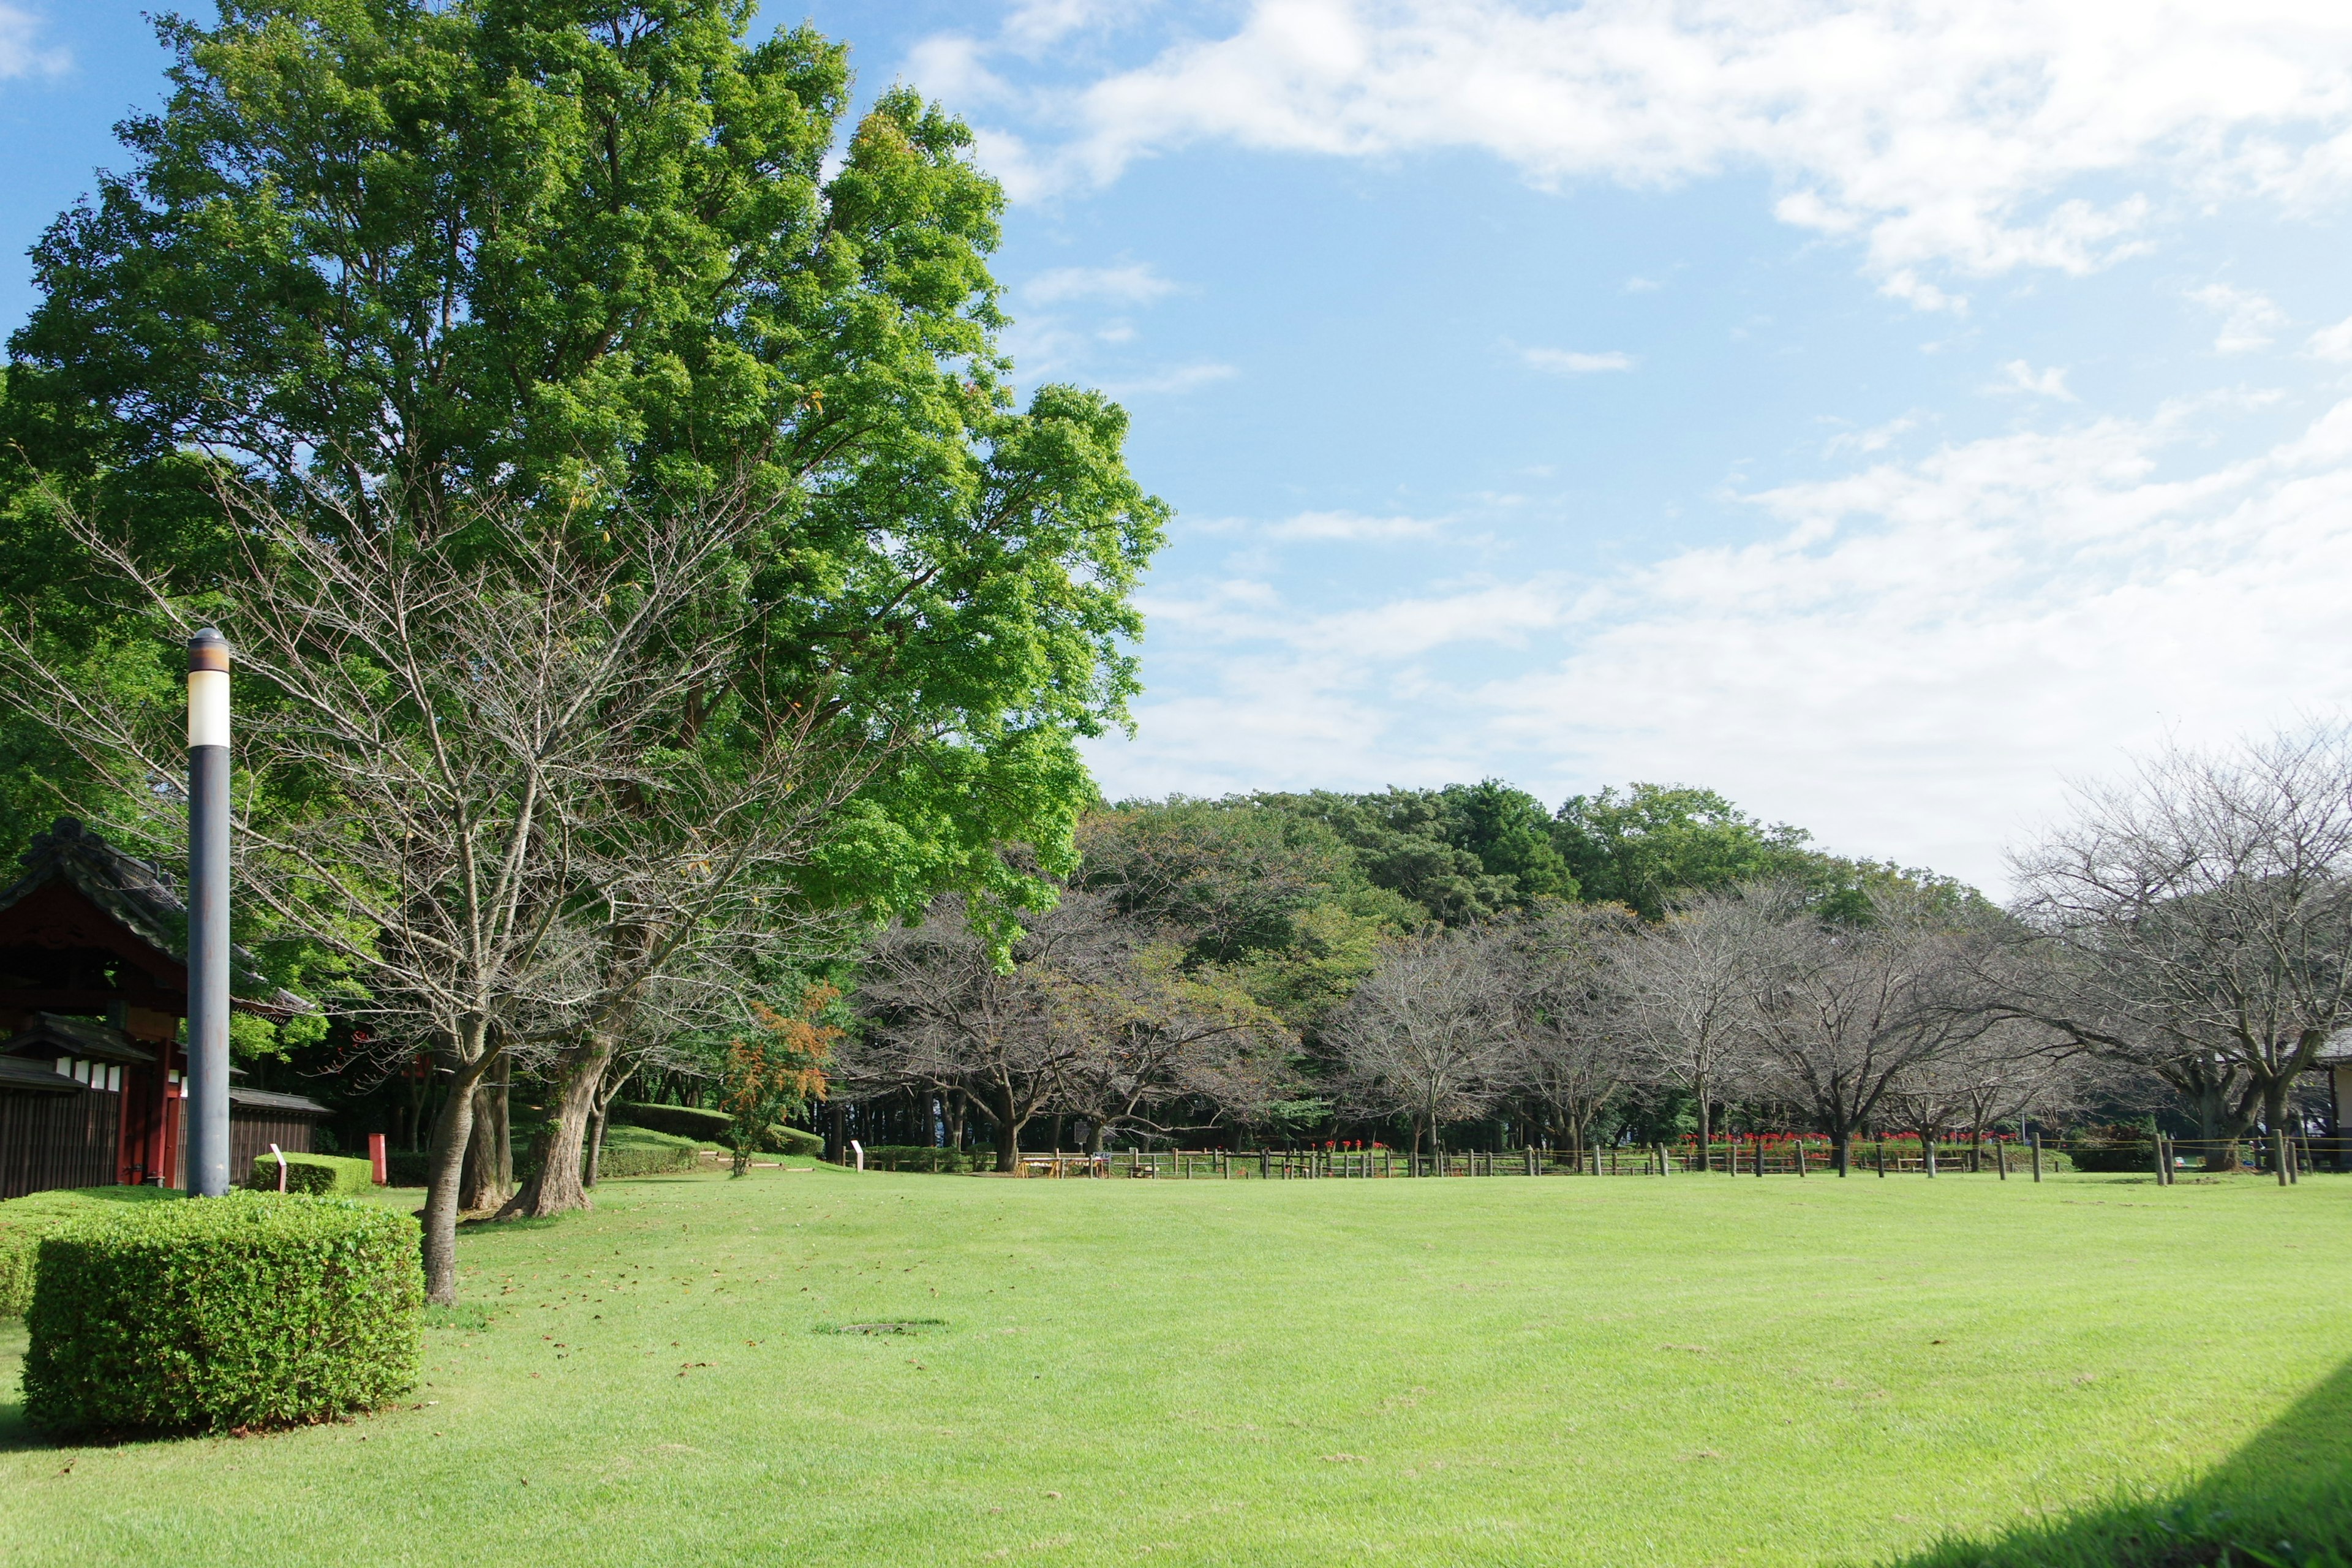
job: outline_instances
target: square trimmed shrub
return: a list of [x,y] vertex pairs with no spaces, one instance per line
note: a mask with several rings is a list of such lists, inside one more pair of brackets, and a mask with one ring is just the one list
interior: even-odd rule
[[140,1206],[112,1216],[71,1224],[43,1237],[38,1250],[22,1376],[26,1420],[48,1431],[228,1429],[306,1424],[376,1407],[414,1389],[421,1373],[424,1287],[418,1224],[411,1216],[341,1200],[235,1192],[224,1198]]
[[[363,1194],[373,1188],[372,1162],[365,1158],[289,1152],[286,1156],[287,1193],[318,1196]],[[278,1163],[276,1156],[265,1153],[257,1156],[245,1185],[250,1191],[274,1193],[278,1191]]]

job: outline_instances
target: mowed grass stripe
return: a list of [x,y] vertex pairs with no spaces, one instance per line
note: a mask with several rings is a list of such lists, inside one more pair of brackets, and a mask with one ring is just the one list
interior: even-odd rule
[[[432,1330],[426,1404],[347,1426],[256,1438],[52,1449],[0,1408],[0,1561],[104,1563],[178,1555],[284,1563],[967,1563],[1070,1556],[1160,1563],[1836,1563],[1891,1559],[1951,1531],[1990,1535],[2055,1511],[2182,1485],[2240,1448],[2352,1354],[2339,1304],[2352,1280],[2352,1179],[2159,1187],[2129,1179],[1528,1178],[1423,1181],[1028,1183],[801,1170],[611,1184],[593,1215],[467,1236],[465,1294],[489,1313]],[[930,1317],[946,1322],[905,1335],[818,1333],[819,1328]]]

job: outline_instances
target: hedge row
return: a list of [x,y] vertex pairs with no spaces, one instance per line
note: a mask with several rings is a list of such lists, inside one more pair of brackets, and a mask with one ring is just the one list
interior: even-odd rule
[[22,1377],[27,1421],[51,1431],[240,1429],[314,1422],[377,1406],[413,1389],[422,1370],[423,1285],[418,1224],[406,1215],[341,1200],[238,1192],[215,1200],[142,1205],[59,1227],[40,1240]]
[[[732,1120],[724,1112],[684,1106],[621,1101],[610,1106],[610,1117],[615,1122],[642,1127],[728,1147]],[[777,1124],[769,1126],[761,1142],[761,1152],[814,1157],[823,1153],[823,1138],[805,1130]]]
[[[373,1165],[370,1159],[305,1153],[289,1153],[285,1156],[285,1191],[290,1194],[346,1196],[364,1194],[373,1187]],[[257,1157],[245,1184],[248,1191],[278,1192],[280,1167],[278,1156],[266,1153]]]
[[[608,1138],[599,1160],[599,1177],[617,1179],[686,1172],[698,1168],[699,1147],[692,1142],[647,1143],[616,1142]],[[426,1152],[392,1152],[387,1153],[388,1184],[397,1187],[424,1187],[429,1183],[430,1157]],[[519,1160],[518,1179],[527,1179],[530,1172],[529,1160]],[[270,1190],[275,1190],[275,1161],[270,1162]]]
[[696,1171],[700,1165],[700,1151],[691,1146],[614,1146],[608,1143],[598,1158],[598,1179],[620,1179]]

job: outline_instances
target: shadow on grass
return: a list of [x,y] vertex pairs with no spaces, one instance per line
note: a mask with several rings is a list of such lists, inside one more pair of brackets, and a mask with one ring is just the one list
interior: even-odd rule
[[2352,1568],[2352,1362],[2348,1362],[2205,1478],[2169,1498],[2114,1504],[2020,1528],[1991,1539],[1949,1540],[1889,1564],[1889,1568],[2201,1568],[2205,1565],[2293,1565],[2296,1568]]

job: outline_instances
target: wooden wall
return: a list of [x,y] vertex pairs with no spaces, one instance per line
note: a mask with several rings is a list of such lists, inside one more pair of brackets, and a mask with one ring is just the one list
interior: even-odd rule
[[53,1189],[115,1184],[116,1179],[121,1095],[98,1090],[59,1093],[0,1090],[0,1200]]
[[270,1142],[276,1142],[285,1153],[312,1152],[314,1120],[278,1110],[233,1108],[230,1126],[232,1184],[242,1185],[252,1171],[255,1160],[268,1155]]

